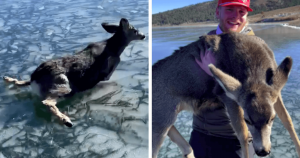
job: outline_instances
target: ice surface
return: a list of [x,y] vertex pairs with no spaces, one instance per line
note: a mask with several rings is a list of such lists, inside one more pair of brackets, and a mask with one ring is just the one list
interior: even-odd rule
[[133,10],[129,12],[136,13],[139,11]]
[[46,7],[42,6],[37,9],[41,10],[44,10],[45,8]]
[[20,70],[20,67],[16,65],[12,65],[9,70],[13,73],[15,74],[19,72],[18,71]]
[[6,158],[2,153],[0,150],[0,158]]
[[4,26],[4,22],[5,22],[1,17],[0,19],[0,27]]
[[8,52],[7,51],[7,49],[2,49],[0,52],[0,54]]

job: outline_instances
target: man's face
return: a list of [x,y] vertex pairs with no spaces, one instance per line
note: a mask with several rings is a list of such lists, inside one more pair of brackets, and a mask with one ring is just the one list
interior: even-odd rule
[[247,16],[248,12],[246,8],[247,7],[239,6],[220,6],[222,7],[217,7],[216,11],[216,15],[220,22],[219,26],[220,26],[222,31],[225,32],[232,31],[236,32],[240,32],[246,24],[247,22]]

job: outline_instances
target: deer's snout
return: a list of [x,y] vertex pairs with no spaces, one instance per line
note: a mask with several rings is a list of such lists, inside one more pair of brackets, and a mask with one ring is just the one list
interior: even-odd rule
[[141,40],[144,40],[146,36],[141,32],[138,32],[138,36],[139,36]]
[[263,157],[269,155],[271,152],[271,150],[267,150],[269,151],[265,150],[267,149],[261,148],[257,150],[255,150],[255,151],[258,156]]

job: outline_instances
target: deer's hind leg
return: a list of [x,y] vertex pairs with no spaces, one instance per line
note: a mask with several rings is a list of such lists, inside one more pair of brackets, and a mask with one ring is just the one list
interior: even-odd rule
[[180,149],[183,154],[183,157],[186,158],[195,158],[192,147],[190,145],[183,137],[179,132],[174,125],[169,129],[168,134],[168,135],[171,141],[175,143]]
[[10,82],[15,84],[17,86],[26,86],[30,85],[30,80],[23,81],[19,81],[18,79],[5,76],[3,78],[6,82]]
[[73,124],[68,116],[67,116],[59,111],[60,110],[56,107],[57,101],[57,100],[60,96],[64,96],[70,93],[71,91],[69,84],[69,80],[68,79],[64,74],[57,75],[59,76],[54,77],[52,88],[51,88],[46,96],[46,99],[42,101],[43,104],[47,106],[49,110],[63,122],[66,126],[71,127],[73,126]]
[[[191,110],[191,109],[190,105],[185,102],[173,97],[167,96],[169,95],[165,95],[161,98],[164,98],[164,100],[153,102],[154,104],[157,103],[153,109],[152,118],[152,156],[153,158],[157,158],[158,153],[166,136],[168,136],[172,142],[174,142],[179,147],[182,152],[184,158],[194,158],[193,150],[192,149],[190,145],[182,136],[175,127],[174,124],[177,118],[177,115],[183,110]],[[172,111],[170,109],[165,109],[165,107],[171,107]],[[177,105],[175,106],[172,107],[172,105]]]

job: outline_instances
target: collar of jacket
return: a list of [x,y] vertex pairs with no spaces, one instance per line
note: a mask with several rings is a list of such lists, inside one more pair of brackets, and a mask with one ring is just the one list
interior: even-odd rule
[[[251,27],[247,27],[242,31],[239,33],[250,35],[255,35]],[[206,35],[216,35],[216,30],[211,30],[213,31],[211,31]]]

